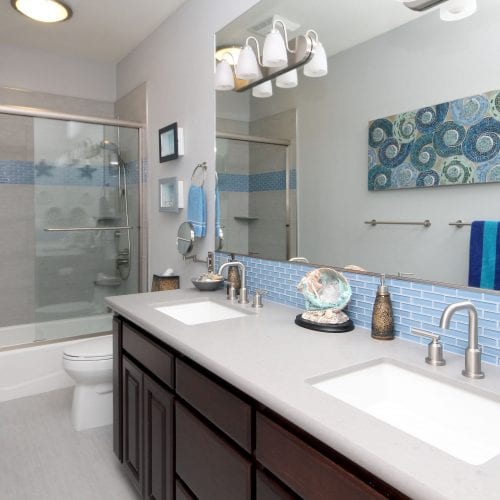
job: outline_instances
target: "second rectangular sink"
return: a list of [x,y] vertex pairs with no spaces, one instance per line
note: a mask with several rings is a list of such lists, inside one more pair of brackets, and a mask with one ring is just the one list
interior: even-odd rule
[[500,401],[473,390],[468,390],[402,366],[390,360],[381,359],[340,373],[327,375],[308,380],[314,387],[363,411],[461,460],[473,465],[480,465],[500,454]]
[[246,316],[246,313],[235,308],[225,306],[216,302],[209,300],[203,300],[205,301],[190,302],[174,304],[165,306],[155,307],[156,310],[181,322],[187,325],[195,325]]

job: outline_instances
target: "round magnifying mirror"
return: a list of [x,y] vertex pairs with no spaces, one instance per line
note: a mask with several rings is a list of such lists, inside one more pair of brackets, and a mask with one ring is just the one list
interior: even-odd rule
[[222,250],[223,248],[224,237],[223,226],[220,226],[218,229],[216,236],[216,250]]
[[195,237],[194,232],[193,225],[189,222],[183,222],[179,227],[176,240],[178,252],[185,256],[189,254],[193,247]]

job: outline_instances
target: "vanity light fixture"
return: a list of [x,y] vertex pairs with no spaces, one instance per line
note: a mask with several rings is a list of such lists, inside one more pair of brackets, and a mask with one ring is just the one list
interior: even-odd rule
[[463,19],[473,14],[477,11],[477,4],[476,0],[449,0],[440,7],[440,19],[444,21],[455,21]]
[[22,14],[36,21],[47,23],[57,23],[69,19],[72,15],[72,9],[64,3],[57,0],[11,0],[11,4],[13,8]]
[[[248,36],[243,47],[239,47],[235,45],[218,48],[216,54],[218,62],[216,67],[215,84],[216,90],[233,90],[240,92],[251,89],[254,97],[270,97],[273,93],[271,80],[276,79],[276,86],[282,88],[292,88],[297,86],[298,82],[297,68],[304,65],[304,76],[317,77],[326,75],[328,70],[326,53],[315,30],[308,30],[305,35],[299,35],[289,43],[286,23],[280,19],[274,19],[271,30],[265,38],[261,57],[260,45],[256,37]],[[230,83],[230,73],[234,73],[234,83]],[[229,49],[233,50],[237,55],[229,54]]]
[[455,21],[463,19],[475,13],[477,9],[477,0],[397,0],[405,5],[409,9],[419,12],[423,12],[439,6],[440,12],[440,19],[444,21]]

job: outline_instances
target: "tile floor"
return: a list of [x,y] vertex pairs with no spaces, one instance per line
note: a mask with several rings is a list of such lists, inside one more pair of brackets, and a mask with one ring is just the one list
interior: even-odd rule
[[72,427],[70,419],[72,388],[69,388],[15,400],[0,403],[0,500],[137,500],[138,496],[124,475],[112,450],[112,427],[108,426],[77,432]]

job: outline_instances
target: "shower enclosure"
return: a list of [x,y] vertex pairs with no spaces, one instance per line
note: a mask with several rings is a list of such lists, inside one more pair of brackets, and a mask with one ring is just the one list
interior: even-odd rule
[[216,138],[216,165],[220,212],[219,224],[223,232],[223,251],[252,255],[258,257],[285,260],[296,255],[296,214],[295,169],[290,167],[289,151],[290,141],[218,131]]
[[139,292],[140,278],[140,215],[141,197],[140,124],[119,121],[50,113],[34,110],[0,107],[0,283],[1,289],[0,312],[0,348],[94,334],[111,330],[111,317],[104,302],[106,296]]

